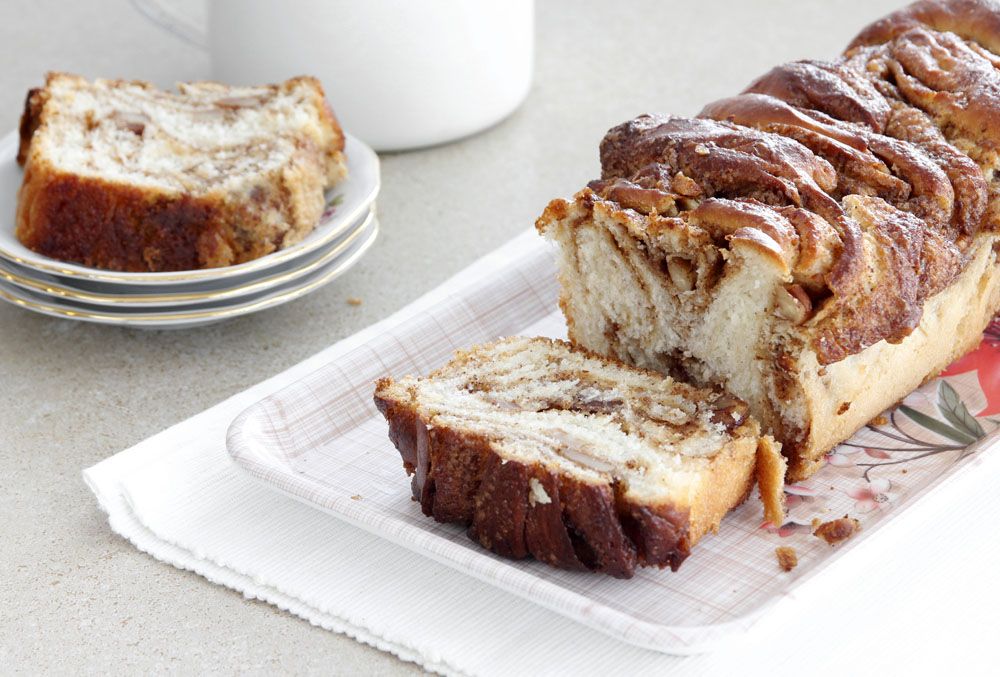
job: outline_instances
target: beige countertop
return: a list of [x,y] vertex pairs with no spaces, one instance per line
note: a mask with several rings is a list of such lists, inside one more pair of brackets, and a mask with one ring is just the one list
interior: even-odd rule
[[[863,24],[897,4],[880,0],[837,2],[620,2],[539,0],[536,74],[529,100],[512,117],[479,136],[439,148],[383,156],[383,189],[379,202],[383,235],[359,265],[333,284],[290,305],[207,328],[172,332],[136,331],[49,318],[0,303],[0,664],[26,672],[268,672],[415,673],[416,667],[149,558],[112,533],[80,475],[80,470],[285,368],[394,311],[533,223],[549,198],[572,192],[597,174],[597,143],[607,128],[640,112],[659,111],[694,114],[704,102],[735,92],[779,61],[802,57],[828,57],[837,53]],[[8,129],[16,126],[25,90],[39,83],[46,69],[148,79],[162,84],[208,76],[207,57],[147,24],[124,0],[73,3],[54,0],[6,0],[0,6],[0,118]],[[358,308],[347,303],[349,296],[364,300]]]

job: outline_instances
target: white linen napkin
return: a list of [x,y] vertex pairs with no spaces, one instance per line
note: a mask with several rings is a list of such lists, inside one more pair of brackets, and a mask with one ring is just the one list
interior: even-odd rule
[[[954,669],[957,655],[965,672],[987,671],[998,628],[1000,541],[995,531],[1000,505],[993,498],[1000,469],[998,454],[970,460],[974,471],[958,473],[804,586],[794,599],[783,599],[743,637],[711,654],[682,658],[633,647],[346,524],[255,483],[231,464],[224,447],[228,424],[247,406],[306,374],[381,330],[382,322],[265,381],[86,470],[83,476],[108,514],[111,528],[154,557],[297,615],[442,674],[500,674],[725,673],[764,671],[774,674]],[[491,274],[537,244],[531,231],[488,256],[385,322],[421,312],[470,279]]]

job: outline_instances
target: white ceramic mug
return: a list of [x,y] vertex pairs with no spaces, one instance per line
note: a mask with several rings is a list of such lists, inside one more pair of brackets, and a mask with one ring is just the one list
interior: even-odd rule
[[322,81],[329,100],[344,128],[379,150],[400,150],[447,142],[485,129],[513,112],[524,99],[531,85],[534,39],[534,0],[290,0],[207,0],[207,30],[185,21],[159,0],[131,0],[141,12],[163,28],[210,53],[213,79],[230,84],[256,84],[279,81],[297,75],[315,75]]

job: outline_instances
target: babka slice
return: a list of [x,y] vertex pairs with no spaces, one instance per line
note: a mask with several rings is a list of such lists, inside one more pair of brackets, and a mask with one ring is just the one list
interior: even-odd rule
[[299,241],[315,227],[325,206],[324,190],[345,176],[344,135],[325,100],[321,84],[311,77],[296,78],[275,86],[229,87],[213,83],[179,84],[177,93],[161,91],[142,81],[88,80],[74,75],[51,73],[44,87],[29,91],[21,124],[18,160],[26,168],[17,206],[17,237],[28,248],[54,258],[112,270],[135,271],[183,270],[231,265],[254,259]]
[[451,362],[424,378],[380,379],[374,401],[389,423],[389,434],[412,478],[413,495],[425,513],[439,521],[468,524],[470,537],[499,555],[515,558],[531,557],[565,569],[598,571],[622,578],[632,577],[637,565],[677,568],[704,533],[716,530],[722,518],[749,495],[757,475],[769,520],[781,524],[784,460],[770,438],[760,436],[758,423],[748,417],[746,404],[728,395],[683,384],[666,377],[594,356],[560,340],[514,337],[459,352]]

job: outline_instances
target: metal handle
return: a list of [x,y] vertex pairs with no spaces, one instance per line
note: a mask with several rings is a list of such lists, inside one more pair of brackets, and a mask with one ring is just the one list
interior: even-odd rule
[[160,0],[131,0],[132,6],[141,14],[156,25],[187,43],[207,51],[207,37],[204,28],[196,25],[189,20],[177,14],[175,10],[167,6]]

